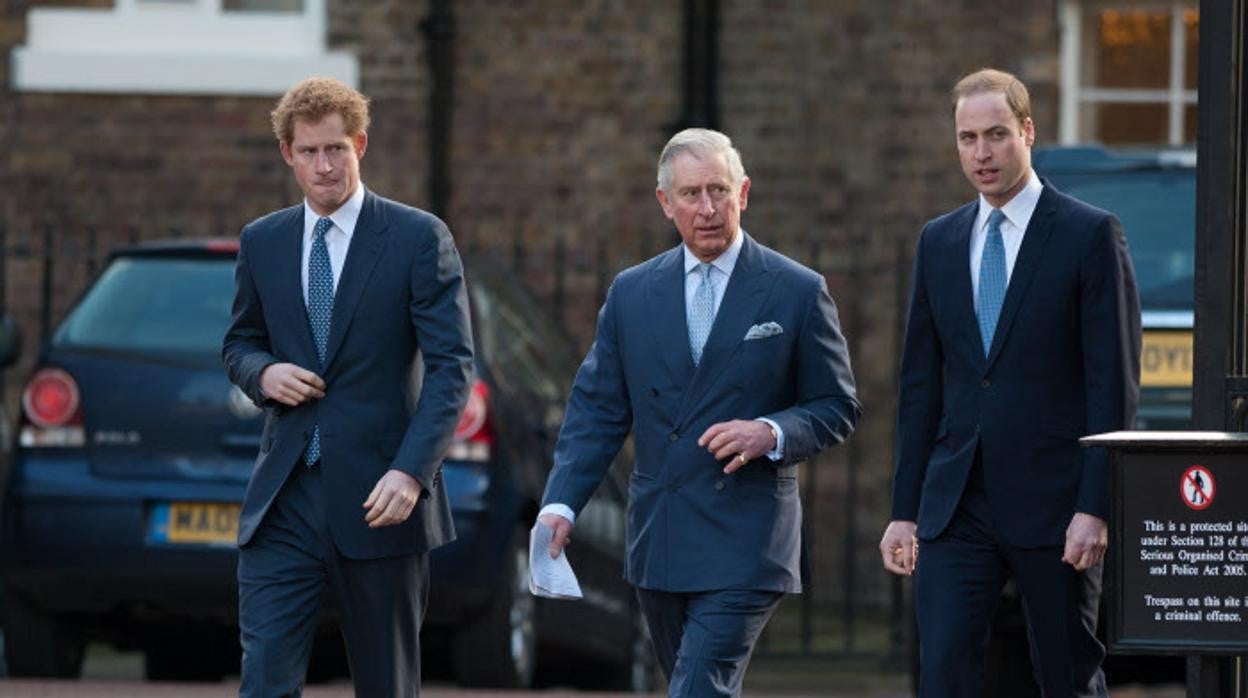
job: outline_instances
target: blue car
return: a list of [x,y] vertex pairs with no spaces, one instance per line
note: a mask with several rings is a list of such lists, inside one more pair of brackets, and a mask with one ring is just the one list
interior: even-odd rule
[[[219,345],[230,319],[236,240],[146,243],[115,254],[45,344],[22,394],[22,410],[0,513],[5,659],[13,676],[75,677],[81,673],[85,643],[98,642],[144,653],[148,678],[215,680],[238,670],[235,540],[240,503],[259,445],[264,414],[224,378]],[[568,341],[505,271],[485,260],[466,260],[478,358],[478,376],[443,469],[459,539],[432,555],[432,585],[424,646],[450,660],[426,665],[449,666],[460,684],[517,688],[531,685],[545,667],[561,677],[572,667],[584,667],[585,685],[646,690],[653,675],[645,632],[623,574],[625,474],[616,466],[578,522],[576,544],[568,550],[586,593],[585,602],[535,600],[527,589],[527,535],[537,511],[576,360]],[[310,672],[323,675],[345,666],[329,608]],[[411,379],[419,384],[419,361]]]

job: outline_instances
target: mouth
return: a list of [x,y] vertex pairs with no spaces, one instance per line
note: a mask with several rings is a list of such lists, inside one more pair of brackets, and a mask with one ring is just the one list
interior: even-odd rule
[[983,168],[976,170],[976,176],[980,179],[986,181],[996,180],[1000,170],[993,168]]

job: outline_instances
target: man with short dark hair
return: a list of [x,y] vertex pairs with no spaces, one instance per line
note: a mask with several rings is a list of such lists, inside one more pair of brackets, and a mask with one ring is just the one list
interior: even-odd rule
[[[428,551],[454,539],[448,498],[441,484],[441,464],[467,396],[473,356],[467,302],[460,259],[446,225],[426,212],[378,197],[361,184],[358,165],[367,148],[368,104],[362,94],[336,80],[311,77],[288,91],[271,115],[280,150],[305,195],[304,203],[258,219],[242,229],[232,321],[222,351],[229,378],[267,412],[261,448],[243,503],[239,529],[239,590],[243,696],[296,696],[301,693],[324,590],[336,601],[357,696],[382,698],[419,695],[419,633],[428,595]],[[407,405],[416,356],[423,360],[423,377],[414,410]]]
[[978,199],[926,224],[918,242],[902,360],[898,417],[899,444],[893,490],[892,519],[879,546],[885,568],[899,574],[915,574],[920,644],[920,696],[962,698],[979,695],[990,617],[1008,575],[1021,586],[1037,681],[1045,698],[1107,695],[1100,663],[1105,653],[1095,634],[1109,510],[1107,453],[1078,446],[1080,436],[1129,428],[1138,400],[1140,313],[1134,274],[1122,227],[1114,216],[1062,194],[1033,172],[1029,156],[1035,137],[1027,90],[1012,74],[984,69],[963,78],[954,89],[955,138],[964,174],[979,193]]

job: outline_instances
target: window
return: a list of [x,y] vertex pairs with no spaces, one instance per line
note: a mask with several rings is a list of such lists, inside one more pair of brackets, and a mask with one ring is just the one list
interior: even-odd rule
[[1111,145],[1156,144],[1181,145],[1196,142],[1197,73],[1199,46],[1199,13],[1196,0],[1061,0],[1062,45],[1062,83],[1060,137],[1061,143],[1099,142]]
[[19,91],[182,94],[278,95],[299,80],[313,74],[336,77],[353,86],[358,83],[358,62],[351,54],[326,50],[326,0],[117,0],[114,8],[36,7],[29,9],[27,43],[13,49],[13,87]]
[[221,340],[230,323],[233,288],[234,259],[225,258],[122,257],[112,262],[56,331],[52,344],[57,347],[162,357],[200,358],[212,363],[219,362]]

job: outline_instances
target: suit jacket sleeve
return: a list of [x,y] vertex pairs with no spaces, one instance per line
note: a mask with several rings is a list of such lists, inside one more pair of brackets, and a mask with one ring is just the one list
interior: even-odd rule
[[856,397],[856,389],[846,342],[839,325],[837,309],[821,277],[810,298],[797,343],[796,374],[792,377],[796,382],[797,400],[795,406],[763,416],[778,423],[785,435],[784,462],[791,463],[806,460],[832,445],[843,442],[852,432],[862,409]]
[[[1088,246],[1081,258],[1080,279],[1080,316],[1087,419],[1086,433],[1093,434],[1130,428],[1138,402],[1141,343],[1140,306],[1133,268],[1122,226],[1115,216],[1105,215],[1088,239]],[[1107,520],[1109,516],[1109,483],[1108,452],[1102,448],[1085,449],[1076,510]]]
[[243,390],[257,406],[263,407],[272,401],[264,396],[260,388],[260,375],[266,367],[280,360],[271,353],[268,331],[260,299],[255,287],[250,261],[249,242],[254,230],[248,227],[241,234],[240,247],[236,263],[235,278],[236,289],[232,310],[232,319],[223,341],[223,359],[229,379]]
[[428,491],[449,447],[455,428],[468,396],[469,385],[473,376],[473,348],[468,301],[461,260],[449,231],[442,221],[432,217],[432,234],[426,245],[416,253],[410,280],[411,298],[409,311],[419,344],[424,367],[424,375],[418,399],[402,442],[390,467],[411,475]]
[[610,289],[598,318],[595,340],[577,373],[554,454],[554,466],[547,482],[542,502],[543,506],[553,503],[566,504],[578,515],[605,475],[631,429],[632,413],[628,388],[621,359],[616,314],[619,294],[617,281]]
[[929,229],[925,226],[916,248],[910,300],[901,359],[897,432],[896,464],[893,483],[891,520],[916,521],[927,464],[933,447],[942,412],[943,380],[943,350],[931,310],[924,272],[924,245]]

